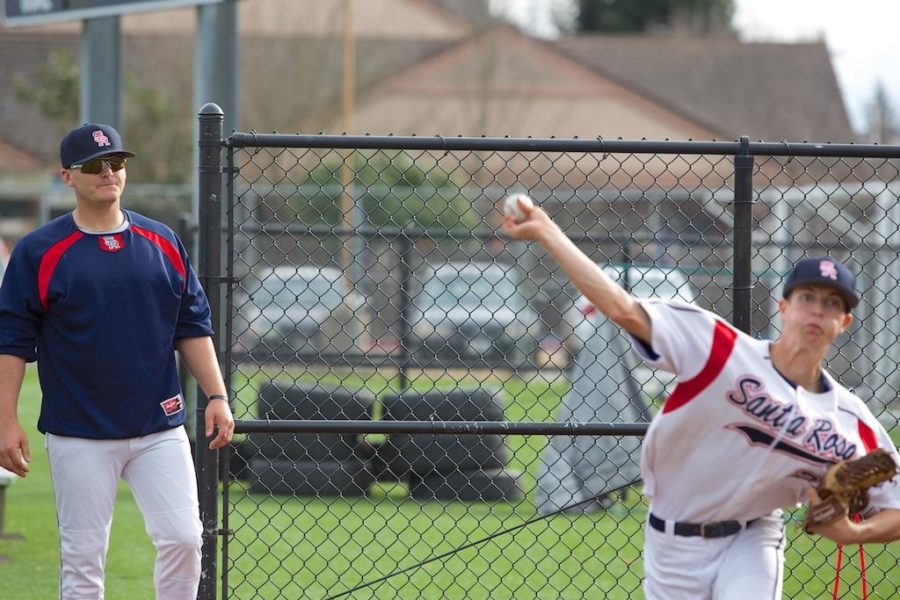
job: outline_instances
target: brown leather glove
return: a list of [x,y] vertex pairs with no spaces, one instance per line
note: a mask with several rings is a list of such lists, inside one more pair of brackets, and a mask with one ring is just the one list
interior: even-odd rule
[[811,528],[843,517],[849,514],[861,512],[867,507],[869,501],[868,488],[893,478],[898,471],[898,467],[890,453],[883,449],[878,448],[863,456],[835,464],[828,468],[817,490],[821,502],[809,507],[805,521],[805,529],[809,534]]

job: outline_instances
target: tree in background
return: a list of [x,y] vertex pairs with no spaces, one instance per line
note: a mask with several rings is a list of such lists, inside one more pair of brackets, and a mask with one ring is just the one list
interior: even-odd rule
[[376,227],[409,227],[449,229],[473,229],[479,223],[480,217],[462,191],[467,179],[464,171],[459,167],[448,173],[437,159],[427,154],[420,154],[414,159],[408,152],[394,151],[380,151],[369,155],[359,155],[352,160],[353,182],[347,190],[341,183],[341,168],[345,161],[337,152],[329,153],[302,170],[295,194],[276,216],[309,225],[324,224],[338,226],[347,217],[341,213],[340,195],[347,192],[357,196],[369,224]]
[[867,130],[868,138],[863,141],[884,144],[894,144],[900,141],[900,122],[893,108],[889,97],[882,82],[878,81],[871,101],[868,106]]
[[575,31],[581,33],[644,33],[661,32],[714,33],[731,32],[730,24],[735,10],[734,0],[577,0],[573,26]]
[[36,77],[33,81],[21,74],[16,74],[13,81],[16,99],[21,102],[35,107],[38,111],[60,127],[61,131],[75,123],[78,117],[79,89],[79,70],[71,55],[60,50],[49,53],[45,62],[37,68]]
[[[128,167],[129,179],[136,182],[169,183],[184,183],[190,180],[192,150],[191,146],[192,124],[189,116],[184,115],[169,96],[157,89],[142,85],[132,79],[125,79],[123,92],[125,110],[123,136],[139,149],[140,160],[133,161]],[[34,107],[58,127],[61,135],[77,123],[79,115],[79,67],[72,53],[57,51],[49,54],[44,64],[39,67],[33,80],[19,74],[14,81],[16,99],[20,102]]]

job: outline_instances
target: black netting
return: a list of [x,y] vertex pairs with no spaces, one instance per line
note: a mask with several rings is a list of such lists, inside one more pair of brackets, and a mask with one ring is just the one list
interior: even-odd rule
[[[732,319],[735,308],[735,166],[733,153],[666,153],[652,146],[627,152],[560,152],[549,142],[513,151],[486,140],[450,150],[404,150],[402,139],[383,138],[384,148],[352,150],[268,145],[229,147],[234,167],[228,209],[233,286],[227,295],[228,359],[236,418],[248,421],[327,421],[328,432],[263,432],[237,436],[227,483],[227,593],[236,598],[327,598],[352,590],[351,598],[641,598],[641,549],[647,506],[639,485],[640,436],[603,436],[340,431],[340,422],[639,423],[648,421],[674,382],[637,361],[627,340],[583,299],[539,245],[512,241],[500,233],[499,201],[512,192],[526,192],[555,219],[580,248],[633,294],[690,301]],[[777,304],[784,275],[800,256],[828,252],[845,261],[858,275],[862,298],[850,335],[843,336],[828,359],[830,372],[863,397],[891,432],[897,425],[898,356],[891,352],[900,328],[898,159],[834,157],[800,157],[755,155],[752,172],[750,270],[748,323],[755,336],[777,336]],[[785,597],[820,598],[832,592],[835,545],[804,536],[789,513]],[[893,598],[900,573],[896,548],[872,546],[866,564],[870,598]],[[859,564],[854,551],[846,556],[841,585],[858,590]]]

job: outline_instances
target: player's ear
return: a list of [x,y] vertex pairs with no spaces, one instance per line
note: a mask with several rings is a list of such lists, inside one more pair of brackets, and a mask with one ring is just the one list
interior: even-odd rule
[[788,301],[788,299],[783,297],[778,300],[779,314],[782,315],[785,313]]
[[60,179],[64,182],[63,183],[69,187],[75,187],[73,182],[71,173],[68,169],[62,168],[59,172]]
[[853,321],[853,316],[851,312],[845,313],[842,321],[842,325],[841,330],[843,331],[847,329],[851,325]]

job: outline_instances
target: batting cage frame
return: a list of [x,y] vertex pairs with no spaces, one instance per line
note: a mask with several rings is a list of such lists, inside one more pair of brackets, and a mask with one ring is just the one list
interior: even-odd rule
[[[736,327],[757,337],[777,336],[777,300],[786,273],[798,257],[830,252],[856,271],[863,299],[852,327],[826,359],[830,373],[862,397],[893,436],[900,435],[896,413],[900,360],[891,351],[900,332],[900,205],[900,146],[734,141],[701,141],[294,135],[236,132],[225,138],[221,108],[208,103],[199,114],[199,277],[211,300],[217,347],[236,419],[236,442],[219,453],[195,444],[204,538],[200,598],[526,598],[641,597],[641,542],[648,505],[640,492],[638,457],[650,417],[674,382],[638,363],[625,338],[580,297],[538,245],[511,240],[501,233],[498,203],[511,192],[526,192],[549,213],[579,247],[633,294],[692,301],[725,317]],[[866,585],[869,598],[892,598],[900,582],[899,552],[891,545],[867,547],[867,557],[847,549],[839,579],[833,566],[840,555],[834,544],[802,533],[802,512],[788,511],[785,596],[799,599]],[[205,398],[198,392],[195,439],[203,440]]]

